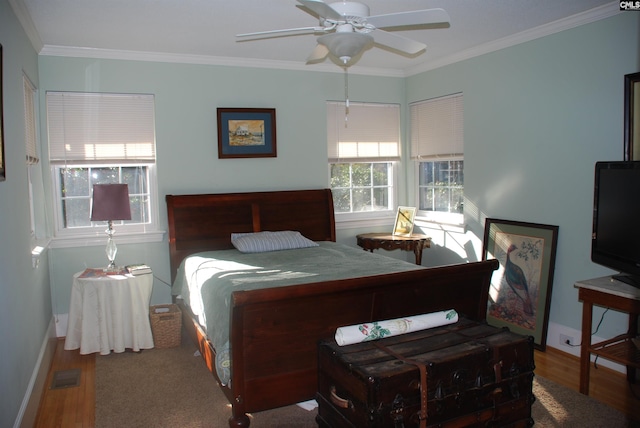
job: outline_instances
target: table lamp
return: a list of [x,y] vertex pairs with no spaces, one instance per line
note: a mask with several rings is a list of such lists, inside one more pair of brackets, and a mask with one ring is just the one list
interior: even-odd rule
[[107,245],[105,250],[109,263],[107,270],[115,269],[115,259],[117,251],[117,247],[113,238],[114,231],[113,224],[113,220],[131,220],[131,214],[128,189],[128,184],[97,184],[93,186],[93,198],[91,216],[91,221],[108,221],[108,227],[106,231],[108,238]]

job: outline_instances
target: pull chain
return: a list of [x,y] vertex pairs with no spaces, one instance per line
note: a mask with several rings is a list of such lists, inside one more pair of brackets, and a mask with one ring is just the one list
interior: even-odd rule
[[345,129],[348,125],[349,103],[348,86],[348,68],[344,66],[345,87]]

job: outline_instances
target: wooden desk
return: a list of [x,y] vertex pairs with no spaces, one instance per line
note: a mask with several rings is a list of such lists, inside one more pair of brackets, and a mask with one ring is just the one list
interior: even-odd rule
[[413,234],[409,237],[395,236],[391,234],[379,233],[369,233],[365,234],[360,234],[356,236],[357,240],[357,245],[361,247],[366,251],[372,252],[376,249],[394,250],[398,249],[406,251],[413,251],[415,255],[416,264],[421,265],[423,248],[430,248],[431,238],[425,235],[419,234]]
[[88,354],[98,352],[104,356],[112,352],[124,352],[126,348],[135,351],[153,348],[154,344],[149,318],[149,306],[153,283],[153,274],[134,276],[128,274],[90,277],[81,277],[82,271],[74,275],[70,302],[68,326],[64,349],[69,350],[80,349],[80,354]]
[[[581,353],[580,358],[580,392],[589,396],[590,361],[591,353],[626,366],[628,382],[635,382],[635,376],[636,368],[640,368],[640,352],[630,339],[637,336],[637,323],[640,312],[640,289],[619,281],[614,280],[609,276],[576,282],[574,287],[579,289],[579,300],[583,302]],[[591,342],[593,305],[599,306],[625,312],[629,314],[628,330],[626,334],[620,335],[608,340],[593,344]]]

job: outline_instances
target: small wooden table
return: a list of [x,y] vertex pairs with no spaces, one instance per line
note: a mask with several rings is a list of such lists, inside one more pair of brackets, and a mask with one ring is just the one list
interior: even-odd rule
[[[579,300],[583,302],[581,351],[580,360],[580,392],[589,396],[590,360],[592,354],[614,361],[627,367],[627,378],[629,382],[635,383],[635,370],[640,367],[640,352],[631,341],[637,334],[637,323],[640,312],[640,289],[608,277],[602,277],[576,282],[573,286],[579,290]],[[592,345],[591,340],[593,305],[609,308],[628,313],[629,317],[628,329],[627,333]]]
[[399,249],[405,251],[413,251],[415,255],[416,264],[421,265],[423,248],[430,248],[431,238],[425,235],[419,234],[413,234],[410,236],[398,236],[386,233],[368,233],[366,234],[360,234],[356,236],[357,240],[357,245],[361,247],[366,251],[372,252],[376,249],[394,250]]

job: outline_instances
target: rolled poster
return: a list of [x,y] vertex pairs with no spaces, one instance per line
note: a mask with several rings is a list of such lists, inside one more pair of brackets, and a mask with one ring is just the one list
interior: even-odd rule
[[454,309],[397,319],[381,321],[375,321],[366,323],[336,328],[335,339],[338,345],[342,346],[394,336],[454,323],[458,321],[458,314]]

